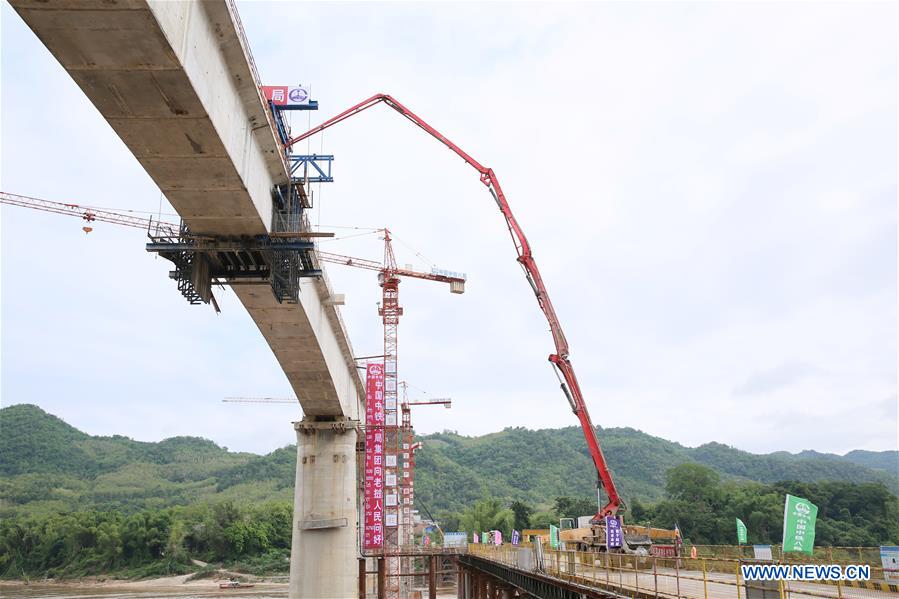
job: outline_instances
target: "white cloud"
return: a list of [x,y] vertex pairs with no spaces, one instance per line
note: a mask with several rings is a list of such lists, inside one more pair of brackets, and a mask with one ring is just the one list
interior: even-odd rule
[[[497,172],[537,257],[572,346],[572,356],[596,424],[632,427],[691,445],[714,440],[755,451],[896,448],[896,419],[877,406],[896,395],[896,7],[887,3],[324,4],[244,2],[239,5],[259,69],[268,83],[310,83],[321,113],[292,116],[296,132],[378,91],[393,94]],[[236,449],[268,450],[292,440],[285,407],[221,406],[222,395],[288,395],[286,381],[246,314],[228,293],[221,316],[183,304],[161,264],[142,254],[140,237],[100,228],[88,238],[62,218],[3,210],[3,401],[34,401],[91,432],[119,432],[149,439],[171,434],[203,434]],[[431,283],[407,281],[401,285],[400,367],[402,376],[436,396],[453,396],[453,410],[421,409],[414,417],[419,429],[483,433],[518,424],[534,428],[575,424],[546,361],[552,339],[518,267],[502,218],[472,169],[392,111],[375,108],[309,142],[311,150],[335,153],[335,182],[316,191],[315,221],[334,225],[385,226],[444,268],[469,272],[468,292],[458,297]],[[3,189],[42,197],[155,210],[159,193],[121,143],[17,16],[3,5]],[[348,301],[344,314],[358,354],[381,353],[382,333],[375,309],[380,293],[372,273],[334,267],[328,273]],[[734,391],[782,365],[803,365],[802,375],[746,396]],[[377,258],[382,248],[376,238],[362,237],[327,244],[330,251]],[[54,110],[34,101],[33,89],[53,88]],[[806,413],[809,434],[796,435],[786,424]],[[398,260],[425,266],[407,247],[397,245]],[[48,160],[48,139],[64,159]],[[273,13],[285,32],[272,30]]]

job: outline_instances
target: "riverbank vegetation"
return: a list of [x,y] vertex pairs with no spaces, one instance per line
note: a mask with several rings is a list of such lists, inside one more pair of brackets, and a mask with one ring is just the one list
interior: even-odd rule
[[[137,578],[186,573],[203,568],[202,562],[258,575],[288,572],[296,450],[289,446],[264,456],[232,452],[206,439],[179,436],[156,443],[89,435],[32,405],[13,405],[0,410],[0,578],[74,578],[100,575]],[[864,545],[899,544],[898,452],[850,452],[844,456],[776,453],[758,456],[713,443],[691,449],[632,429],[601,429],[604,446],[627,505],[626,522],[670,528],[677,522],[689,542],[733,544],[737,516],[748,525],[750,543],[777,543],[780,539],[784,494],[789,493],[807,498],[819,507],[817,545]],[[579,430],[572,428],[548,430],[509,429],[478,438],[445,433],[424,436],[416,465],[416,502],[423,515],[434,514],[444,530],[481,531],[499,529],[508,537],[512,529],[545,528],[563,518],[595,514],[590,462]]]
[[[818,506],[818,521],[816,529],[816,546],[871,546],[899,544],[899,499],[880,483],[817,482],[809,483],[791,481],[768,484],[749,482],[723,481],[716,471],[698,464],[683,464],[668,470],[666,474],[665,498],[651,504],[633,498],[624,513],[626,522],[672,529],[677,524],[688,542],[699,544],[736,544],[735,518],[740,518],[748,527],[750,544],[778,544],[781,540],[785,494],[801,496]],[[481,499],[463,511],[441,514],[445,530],[484,531],[498,529],[508,538],[513,528],[546,528],[551,524],[559,525],[559,519],[590,515],[596,512],[596,501],[588,497],[559,496],[550,507],[533,506],[516,500],[507,505],[495,499]]]
[[101,574],[124,578],[137,578],[182,574],[198,570],[197,561],[219,564],[243,572],[260,575],[287,572],[291,537],[292,508],[289,503],[270,503],[257,506],[238,506],[231,502],[139,511],[128,516],[114,511],[88,511],[65,514],[36,515],[21,519],[4,519],[0,524],[0,578],[76,578]]

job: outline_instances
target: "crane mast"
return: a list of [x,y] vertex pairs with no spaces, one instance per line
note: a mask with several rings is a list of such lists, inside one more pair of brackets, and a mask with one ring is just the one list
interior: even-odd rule
[[517,253],[517,259],[549,324],[556,351],[550,355],[549,359],[560,378],[560,386],[580,424],[593,462],[597,472],[597,490],[604,489],[608,497],[607,505],[599,507],[594,520],[617,513],[622,503],[603,454],[569,356],[569,346],[537,265],[533,257],[530,245],[522,229],[513,214],[497,177],[491,168],[486,167],[390,95],[376,94],[357,104],[304,133],[290,139],[285,145],[285,149],[380,103],[384,103],[443,144],[479,172],[481,182],[488,188],[504,218]]

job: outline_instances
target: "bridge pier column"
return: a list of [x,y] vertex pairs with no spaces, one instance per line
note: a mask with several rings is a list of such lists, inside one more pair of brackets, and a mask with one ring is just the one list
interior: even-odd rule
[[356,429],[343,422],[313,422],[305,420],[294,424],[297,435],[297,461],[290,568],[289,599],[345,599],[358,594],[357,568],[354,563],[357,558]]
[[479,599],[488,599],[489,595],[488,595],[490,587],[489,582],[489,576],[485,574],[479,573],[478,576],[478,584],[476,598]]
[[499,588],[499,599],[515,599],[516,594],[514,587],[504,585]]

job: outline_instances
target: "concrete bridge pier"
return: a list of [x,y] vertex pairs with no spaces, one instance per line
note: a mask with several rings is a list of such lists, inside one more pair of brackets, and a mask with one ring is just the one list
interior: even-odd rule
[[305,419],[294,424],[297,436],[297,461],[290,569],[289,599],[348,599],[358,594],[356,538],[357,524],[356,459],[357,432],[354,421],[316,422]]

